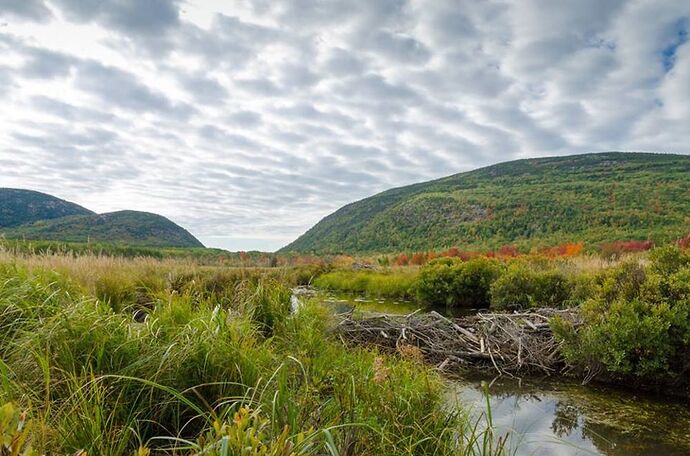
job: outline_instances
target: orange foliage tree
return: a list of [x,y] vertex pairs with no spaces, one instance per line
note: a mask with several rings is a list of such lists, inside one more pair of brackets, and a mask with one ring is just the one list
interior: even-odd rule
[[415,265],[423,265],[426,261],[426,256],[423,252],[418,252],[413,254],[410,260],[410,264]]
[[404,266],[409,264],[409,259],[407,255],[405,254],[400,254],[395,258],[394,263],[395,265],[400,266]]

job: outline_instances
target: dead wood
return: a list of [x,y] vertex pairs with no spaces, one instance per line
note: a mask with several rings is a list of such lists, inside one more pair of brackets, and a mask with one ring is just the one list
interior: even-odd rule
[[426,313],[417,311],[407,315],[380,315],[358,318],[350,314],[340,315],[334,330],[346,343],[376,346],[388,351],[400,351],[400,345],[410,345],[418,348],[426,361],[434,364],[446,371],[467,367],[490,368],[501,374],[513,375],[519,373],[541,373],[549,375],[563,368],[565,364],[559,350],[560,346],[549,327],[549,319],[556,315],[579,326],[580,320],[577,311],[573,309],[562,310],[545,308],[530,311],[511,313],[482,313],[472,316],[451,319],[433,311]]

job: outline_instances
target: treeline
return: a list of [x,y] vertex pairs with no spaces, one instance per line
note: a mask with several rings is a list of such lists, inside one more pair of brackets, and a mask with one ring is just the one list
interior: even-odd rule
[[[616,240],[587,246],[582,242],[570,242],[550,247],[521,249],[513,245],[505,245],[495,250],[482,251],[470,250],[463,250],[458,247],[454,247],[441,251],[427,251],[408,253],[402,253],[392,256],[385,255],[377,257],[376,261],[381,266],[420,266],[437,258],[459,258],[465,261],[478,257],[497,258],[513,258],[528,255],[543,256],[549,258],[578,256],[583,253],[592,253],[599,254],[602,258],[610,260],[618,258],[626,254],[649,251],[655,247],[655,242],[650,240]],[[690,243],[690,233],[687,236],[677,241],[677,245],[687,248]]]

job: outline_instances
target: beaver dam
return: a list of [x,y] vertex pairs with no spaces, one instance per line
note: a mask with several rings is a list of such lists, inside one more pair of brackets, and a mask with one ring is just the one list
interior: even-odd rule
[[475,315],[452,319],[433,311],[427,313],[418,311],[405,315],[377,315],[354,319],[351,313],[341,315],[334,331],[347,343],[375,346],[387,351],[395,351],[405,356],[418,357],[436,365],[439,369],[448,372],[465,368],[482,368],[495,370],[498,374],[537,373],[549,375],[556,373],[564,373],[568,369],[560,353],[560,344],[554,336],[549,325],[549,319],[557,315],[575,325],[581,324],[576,310],[559,310],[546,308],[522,313],[480,313]]

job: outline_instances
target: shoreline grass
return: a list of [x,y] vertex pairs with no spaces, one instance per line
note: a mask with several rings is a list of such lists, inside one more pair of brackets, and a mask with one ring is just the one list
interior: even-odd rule
[[479,433],[459,412],[447,410],[442,399],[444,384],[438,373],[414,362],[362,348],[349,348],[329,336],[329,316],[317,303],[307,303],[295,314],[290,314],[290,287],[296,279],[290,271],[203,269],[186,262],[118,259],[93,257],[15,256],[3,252],[0,256],[0,422],[0,433],[18,454],[138,454],[332,454],[443,454],[503,454],[501,449],[479,452],[458,442],[457,436]]

